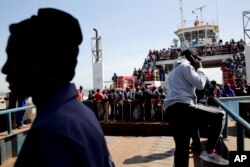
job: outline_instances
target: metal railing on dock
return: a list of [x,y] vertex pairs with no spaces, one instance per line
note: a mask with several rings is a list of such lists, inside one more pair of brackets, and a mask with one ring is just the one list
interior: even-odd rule
[[6,113],[7,117],[7,128],[8,134],[11,134],[12,132],[12,124],[11,113],[18,112],[24,110],[35,108],[35,106],[33,105],[29,105],[31,106],[26,106],[17,108],[7,109],[0,111],[0,115],[5,115]]
[[[248,131],[246,132],[250,133],[250,123],[243,119],[239,114],[240,110],[237,114],[237,112],[234,112],[219,99],[215,97],[214,99],[218,104],[231,118],[237,122],[237,150],[240,151],[244,151],[244,140],[245,134],[244,136],[244,131]],[[240,99],[239,97],[238,97],[234,97],[236,98],[233,98],[238,104],[239,107]],[[248,99],[248,101],[247,101],[250,105],[250,97],[248,96],[249,97],[244,97],[243,101],[246,102],[245,100]],[[225,129],[227,130],[227,124]],[[232,98],[231,100],[233,101]]]

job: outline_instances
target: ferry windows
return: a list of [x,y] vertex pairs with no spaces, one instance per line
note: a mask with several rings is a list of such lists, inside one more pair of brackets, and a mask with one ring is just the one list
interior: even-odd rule
[[182,43],[184,41],[184,37],[183,34],[179,34],[179,38]]
[[198,37],[198,32],[196,31],[192,31],[192,39],[197,39]]
[[186,40],[189,42],[191,42],[191,33],[190,32],[186,32],[184,33],[185,39]]
[[192,44],[193,46],[198,44],[198,32],[196,31],[192,31]]
[[199,30],[198,35],[199,33],[199,38],[201,39],[205,38],[205,30]]
[[214,34],[213,30],[209,29],[208,31],[207,29],[207,38],[214,38]]

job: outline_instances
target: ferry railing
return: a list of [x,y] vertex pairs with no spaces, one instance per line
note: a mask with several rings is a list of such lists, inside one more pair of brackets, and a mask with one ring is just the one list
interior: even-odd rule
[[[240,151],[244,151],[244,130],[250,133],[250,124],[246,121],[240,116],[236,113],[229,109],[230,108],[226,106],[223,102],[218,99],[219,98],[214,97],[215,102],[228,114],[231,118],[237,122],[236,127],[237,125],[237,150]],[[227,129],[227,124],[226,127]]]
[[[238,52],[235,52],[231,46],[231,44],[226,45],[227,44],[222,44],[224,45],[206,45],[200,46],[200,50],[198,46],[197,49],[196,47],[198,55],[202,57],[209,56],[226,55],[231,54],[235,54]],[[178,58],[178,54],[174,52],[169,51],[168,53],[161,53],[158,58],[157,60],[159,61],[164,60],[171,60],[176,59]],[[211,49],[211,53],[206,52],[207,48],[209,48]],[[237,49],[241,49],[238,47],[237,45]],[[227,46],[229,45],[229,47]],[[242,50],[241,52],[243,52]]]
[[[107,110],[103,107],[108,103],[109,105],[109,110],[110,114],[112,117],[110,121],[133,121],[137,119],[142,121],[148,120],[158,122],[164,122],[164,116],[163,103],[164,99],[136,100],[132,100],[128,99],[130,100],[120,100],[115,102],[94,102],[93,100],[87,100],[83,101],[83,103],[90,107],[96,114],[98,120],[101,121],[103,118],[105,122],[104,115],[105,113],[106,115]],[[125,114],[129,114],[129,120],[125,120],[125,117],[124,119]],[[137,114],[138,118],[134,115],[137,111],[138,112]],[[156,118],[153,117],[156,116]],[[93,106],[96,105],[95,107]],[[99,107],[96,106],[98,105]],[[146,112],[147,109],[147,113]],[[146,117],[147,114],[147,118]]]
[[7,128],[8,134],[11,134],[12,132],[12,124],[11,113],[18,112],[24,110],[35,108],[35,107],[34,105],[31,105],[27,106],[16,108],[2,110],[0,111],[0,115],[5,115],[6,113],[7,117]]

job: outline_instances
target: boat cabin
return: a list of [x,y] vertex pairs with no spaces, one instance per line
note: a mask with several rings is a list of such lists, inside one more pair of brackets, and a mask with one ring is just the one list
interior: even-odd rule
[[219,29],[218,25],[214,25],[207,23],[206,24],[198,25],[200,24],[195,24],[195,25],[191,27],[181,28],[174,32],[179,38],[181,43],[184,43],[182,42],[187,41],[188,42],[190,46],[194,47],[197,46],[201,46],[214,44],[218,42],[217,40],[218,36]]

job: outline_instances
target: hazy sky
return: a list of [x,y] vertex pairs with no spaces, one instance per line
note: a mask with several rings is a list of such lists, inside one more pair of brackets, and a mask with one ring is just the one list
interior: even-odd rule
[[[78,86],[83,85],[84,89],[92,88],[92,65],[91,42],[91,38],[96,36],[93,27],[98,30],[99,34],[102,38],[102,52],[104,67],[104,81],[112,80],[110,79],[115,72],[118,75],[132,75],[134,67],[141,68],[143,62],[150,48],[160,50],[160,49],[167,48],[172,44],[172,40],[176,37],[174,32],[180,24],[180,8],[178,0],[1,0],[0,5],[0,65],[1,69],[6,59],[6,55],[5,51],[7,40],[9,35],[8,26],[12,23],[18,22],[29,17],[37,12],[38,8],[50,7],[60,9],[70,13],[79,20],[84,36],[84,40],[80,47],[80,53],[78,58],[78,62],[76,70],[76,75],[73,81]],[[194,19],[196,15],[191,13],[194,9],[200,17],[199,11],[195,9],[204,5],[208,5],[202,11],[203,20],[218,22],[220,27],[220,38],[224,41],[234,38],[236,40],[243,38],[243,21],[242,12],[250,10],[250,1],[248,0],[192,0],[183,0],[183,13],[184,19],[188,22]],[[218,80],[220,83],[221,77],[221,73],[217,68],[216,72],[213,70],[208,70],[207,73],[210,78]],[[8,85],[5,81],[5,76],[1,72],[0,77],[0,92],[4,92],[8,91]],[[23,75],[30,75],[28,71]]]

